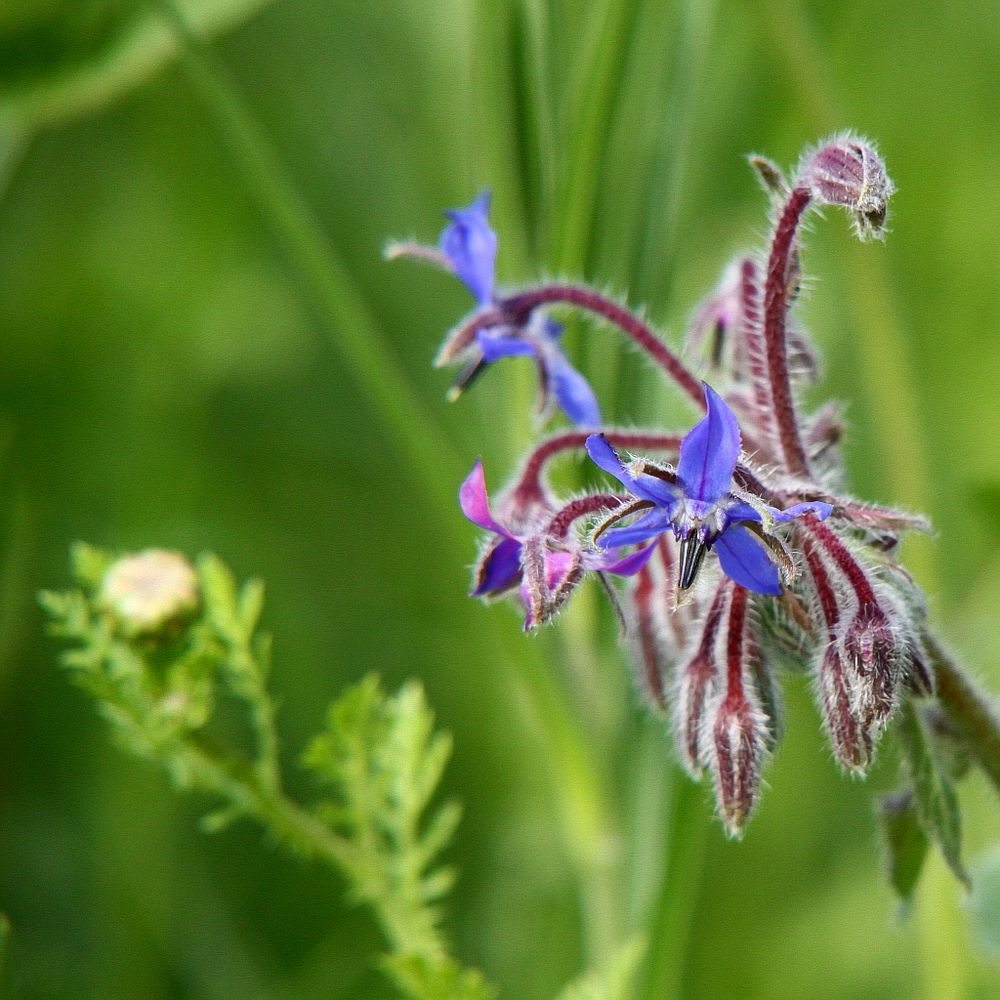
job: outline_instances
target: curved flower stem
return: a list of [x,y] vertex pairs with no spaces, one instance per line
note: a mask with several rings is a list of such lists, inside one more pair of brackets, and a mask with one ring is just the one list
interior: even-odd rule
[[681,436],[638,431],[618,431],[601,428],[590,430],[562,432],[543,440],[529,455],[511,492],[512,499],[516,502],[526,502],[545,499],[541,476],[547,462],[561,452],[584,449],[588,436],[595,433],[604,433],[611,444],[618,448],[673,452],[679,449]]
[[968,749],[990,780],[998,794],[1000,794],[1000,714],[991,700],[954,661],[931,633],[924,633],[924,643],[935,675],[937,697],[952,723],[963,738]]
[[695,402],[700,408],[704,409],[704,394],[700,381],[692,375],[679,359],[649,326],[626,308],[588,288],[565,284],[553,284],[521,293],[504,300],[503,309],[518,318],[526,318],[537,307],[550,304],[571,304],[600,316],[619,329],[667,373]]
[[772,240],[764,289],[764,334],[767,370],[774,418],[786,468],[792,475],[809,478],[809,465],[799,434],[789,376],[787,354],[787,314],[790,296],[789,276],[798,228],[811,200],[809,190],[797,187],[790,194],[778,218]]
[[704,862],[711,817],[705,806],[702,788],[676,771],[669,807],[669,831],[665,842],[666,867],[661,879],[661,885],[647,923],[650,955],[643,984],[636,994],[644,1000],[659,1000],[683,995],[682,984],[685,960],[693,931],[693,915],[702,887]]
[[706,408],[701,383],[686,367],[650,326],[629,310],[610,299],[586,287],[566,284],[551,284],[515,294],[477,312],[449,336],[436,364],[447,364],[473,343],[478,332],[495,326],[508,325],[523,326],[535,309],[548,305],[572,305],[600,316],[636,344],[690,396],[700,409]]

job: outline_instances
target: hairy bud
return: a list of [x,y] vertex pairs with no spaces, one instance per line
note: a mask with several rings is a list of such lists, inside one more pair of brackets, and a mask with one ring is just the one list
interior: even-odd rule
[[852,687],[844,661],[839,650],[831,644],[823,652],[818,671],[818,695],[826,730],[838,761],[847,769],[857,774],[863,774],[872,758],[873,742],[868,729],[863,726],[854,709],[852,698]]
[[799,173],[798,184],[808,189],[815,203],[844,206],[852,212],[858,237],[863,240],[882,236],[886,219],[888,202],[895,189],[885,170],[883,162],[871,144],[853,135],[844,135],[820,146],[806,158]]
[[853,706],[863,726],[873,731],[882,729],[896,707],[898,685],[902,665],[907,659],[905,646],[901,643],[884,610],[877,604],[863,605],[845,630],[842,645],[843,654],[851,677]]
[[768,721],[759,706],[749,665],[760,653],[751,634],[748,613],[748,592],[740,586],[731,586],[725,641],[725,692],[715,704],[707,748],[720,814],[727,832],[733,838],[741,836],[743,827],[755,807],[759,795],[763,762],[766,756],[769,737]]

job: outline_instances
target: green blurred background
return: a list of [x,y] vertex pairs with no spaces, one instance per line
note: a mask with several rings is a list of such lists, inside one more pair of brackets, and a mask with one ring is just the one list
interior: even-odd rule
[[[451,498],[477,454],[498,486],[532,435],[530,369],[514,362],[452,407],[442,401],[448,377],[428,365],[441,335],[470,305],[459,283],[420,266],[380,260],[387,236],[436,238],[442,211],[492,186],[503,281],[527,282],[540,273],[573,275],[626,295],[674,337],[732,253],[761,243],[766,204],[742,158],[752,150],[791,164],[804,144],[845,126],[877,138],[898,188],[887,245],[855,245],[839,216],[814,225],[804,264],[816,278],[801,311],[827,357],[820,390],[848,401],[850,485],[859,495],[927,511],[938,537],[908,550],[944,634],[992,689],[1000,691],[1000,353],[1000,11],[977,0],[956,0],[944,9],[903,2],[460,0],[186,0],[182,9],[211,49],[176,62],[168,21],[131,0],[7,0],[0,13],[0,901],[14,924],[4,988],[27,997],[390,997],[373,963],[380,936],[364,911],[346,905],[338,878],[284,856],[248,824],[208,837],[195,828],[208,803],[175,798],[162,775],[116,751],[91,705],[58,671],[34,593],[67,582],[67,545],[77,538],[122,551],[150,545],[216,551],[240,573],[267,580],[281,726],[292,788],[307,793],[295,759],[338,689],[373,668],[392,686],[418,676],[457,748],[444,785],[467,809],[451,858],[462,872],[448,920],[458,953],[517,998],[549,997],[601,951],[586,934],[551,784],[552,720],[535,696],[544,676],[577,723],[607,802],[624,929],[636,929],[661,905],[649,947],[679,997],[997,997],[999,969],[978,949],[959,890],[934,858],[908,923],[897,922],[876,839],[871,795],[894,785],[893,750],[864,785],[837,774],[804,680],[787,682],[788,732],[744,843],[725,842],[706,793],[681,777],[661,725],[639,705],[599,594],[585,591],[555,629],[523,639],[511,607],[485,608],[464,598],[476,538]],[[603,332],[584,341],[584,326],[570,327],[570,346],[617,420],[688,422],[678,399]],[[962,787],[971,864],[999,838],[997,804],[978,776]],[[262,155],[254,121],[275,155]]]

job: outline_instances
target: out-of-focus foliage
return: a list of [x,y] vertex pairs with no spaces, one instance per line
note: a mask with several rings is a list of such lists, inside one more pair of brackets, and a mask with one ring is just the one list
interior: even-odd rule
[[[373,674],[345,691],[329,708],[326,731],[313,739],[303,760],[329,790],[331,797],[306,811],[286,796],[276,756],[273,703],[266,685],[271,642],[256,630],[263,607],[263,587],[253,579],[238,589],[230,571],[214,556],[204,555],[191,579],[192,602],[177,592],[176,573],[164,573],[164,553],[154,550],[115,561],[108,554],[80,544],[74,549],[74,569],[79,589],[41,594],[54,635],[72,645],[61,657],[76,683],[90,694],[126,749],[165,768],[177,789],[205,792],[222,803],[202,824],[216,833],[244,815],[261,823],[270,837],[302,856],[321,860],[346,876],[354,900],[372,907],[390,948],[382,964],[406,996],[419,1000],[488,1000],[494,993],[477,970],[464,970],[449,954],[440,930],[439,902],[453,886],[453,873],[437,861],[458,826],[460,811],[453,802],[427,814],[452,748],[448,735],[434,732],[434,721],[419,685],[413,681],[388,698]],[[249,757],[221,733],[226,700],[237,700],[248,717],[253,746]],[[136,604],[164,594],[169,599],[162,619],[152,623],[135,613]],[[110,592],[109,581],[138,562],[145,561],[142,574],[128,573],[126,609]],[[177,555],[169,552],[165,567],[173,571]]]
[[[869,799],[893,786],[894,750],[864,788],[835,773],[805,682],[788,685],[787,738],[768,775],[770,791],[743,844],[728,844],[711,824],[705,799],[677,772],[663,727],[638,708],[610,619],[586,591],[546,635],[522,641],[515,613],[467,602],[465,564],[474,558],[473,532],[446,498],[478,456],[509,469],[530,431],[530,386],[490,377],[451,409],[441,400],[446,377],[428,368],[437,342],[470,302],[448,276],[379,260],[387,236],[433,238],[445,207],[464,204],[485,184],[493,188],[503,282],[566,271],[624,292],[674,338],[731,253],[760,241],[766,207],[742,156],[756,150],[785,165],[805,143],[844,126],[877,138],[899,190],[885,246],[855,247],[840,226],[818,226],[806,244],[804,317],[825,348],[825,391],[849,401],[849,481],[859,494],[927,511],[938,539],[908,555],[953,646],[1000,690],[1000,543],[994,503],[1000,478],[1000,370],[992,362],[1000,316],[998,271],[1000,15],[988,4],[957,0],[944,17],[909,3],[690,3],[637,0],[519,2],[280,0],[215,36],[211,51],[271,145],[286,182],[304,201],[417,405],[388,416],[378,368],[344,364],[345,320],[319,313],[309,279],[290,258],[187,69],[170,60],[93,99],[50,44],[30,41],[0,71],[42,81],[38,105],[6,76],[0,92],[0,331],[0,907],[13,922],[4,976],[25,997],[385,997],[397,994],[371,962],[382,937],[364,910],[341,904],[343,882],[262,846],[254,826],[239,823],[212,837],[191,833],[207,803],[174,796],[160,776],[109,746],[103,724],[57,669],[33,594],[64,579],[66,544],[80,536],[121,551],[151,545],[211,551],[269,581],[267,624],[278,635],[272,688],[286,755],[314,734],[333,695],[376,668],[390,690],[418,676],[457,750],[443,786],[467,811],[450,859],[459,871],[446,928],[458,955],[513,997],[553,996],[583,967],[607,969],[618,943],[647,928],[646,964],[682,996],[989,997],[998,973],[977,947],[955,884],[931,851],[907,923],[895,929]],[[684,425],[690,415],[617,345],[574,324],[566,344],[615,420]],[[968,870],[997,837],[995,803],[981,780],[961,787]],[[90,5],[3,4],[0,44],[11,44],[17,17],[43,15],[74,52],[87,33],[57,27]],[[433,419],[434,467],[414,467],[398,425]],[[585,921],[577,893],[582,870],[610,890]],[[582,761],[577,781],[555,784],[552,760]],[[588,836],[566,837],[565,810],[579,807]]]

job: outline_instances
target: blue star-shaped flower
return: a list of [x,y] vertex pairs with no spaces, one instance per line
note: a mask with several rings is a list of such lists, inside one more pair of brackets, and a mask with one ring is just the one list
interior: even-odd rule
[[712,388],[704,383],[707,413],[682,440],[676,474],[650,466],[628,468],[602,434],[591,435],[586,442],[590,459],[625,485],[638,501],[629,511],[644,513],[630,525],[600,532],[595,542],[601,549],[645,542],[671,529],[679,544],[678,589],[685,590],[693,584],[708,549],[717,551],[722,569],[733,581],[756,593],[778,595],[781,591],[781,575],[757,537],[767,538],[771,523],[786,522],[810,513],[824,520],[832,511],[832,505],[819,501],[803,502],[781,511],[761,501],[753,503],[733,492],[733,477],[741,446],[739,425],[732,411]]
[[[584,377],[570,364],[559,344],[562,325],[540,315],[523,327],[499,327],[477,332],[476,339],[482,355],[481,364],[489,364],[503,357],[532,356],[539,367],[543,402],[553,396],[571,421],[580,426],[596,426],[602,423],[600,410],[594,393]],[[497,237],[489,222],[490,192],[485,190],[469,206],[444,212],[450,221],[441,234],[438,247],[446,262],[474,296],[480,308],[495,303],[495,265],[497,250]],[[469,383],[478,369],[478,364],[460,377],[461,387]]]

